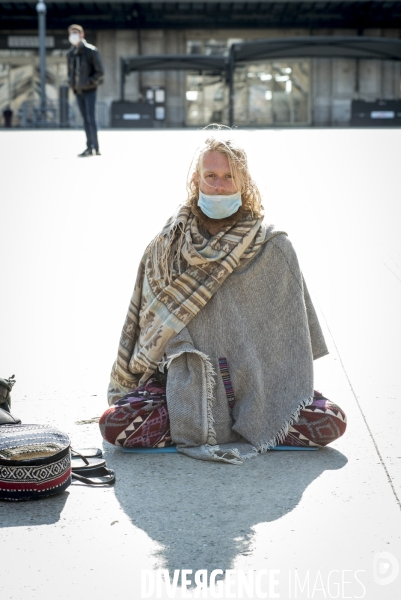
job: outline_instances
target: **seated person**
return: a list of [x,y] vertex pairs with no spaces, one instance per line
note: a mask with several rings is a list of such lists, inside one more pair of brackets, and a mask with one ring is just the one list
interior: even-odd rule
[[[121,399],[133,389],[158,379],[157,388],[167,400],[171,439],[179,451],[197,458],[235,463],[280,444],[307,446],[323,446],[342,435],[346,427],[346,417],[342,410],[313,389],[313,361],[329,353],[292,245],[285,233],[264,222],[260,193],[249,172],[245,152],[233,142],[210,137],[200,151],[188,181],[188,198],[147,248],[140,264],[133,294],[121,336],[117,359],[113,366],[108,393],[109,408],[100,422],[104,438],[118,445],[134,446],[142,434],[140,445],[146,445],[146,426],[138,433],[134,422],[120,420]],[[162,419],[158,413],[151,427],[162,427]],[[170,437],[161,435],[158,446],[169,443]],[[165,381],[160,383],[161,372],[168,374]]]

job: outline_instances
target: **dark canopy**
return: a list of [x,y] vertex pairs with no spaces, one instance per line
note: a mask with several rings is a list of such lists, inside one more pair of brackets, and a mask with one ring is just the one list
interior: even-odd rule
[[233,45],[232,49],[235,63],[239,62],[289,58],[308,58],[312,57],[321,58],[359,58],[393,60],[401,60],[401,40],[389,38],[356,36],[300,36],[290,38],[266,39],[240,43]]
[[[355,58],[393,60],[401,60],[401,40],[397,39],[378,37],[350,36],[299,36],[295,37],[272,39],[265,39],[238,43],[231,45],[231,65],[235,67],[235,63],[288,58],[308,58],[312,57],[321,58]],[[229,62],[228,57],[196,54],[186,55],[151,55],[122,58],[124,76],[133,71],[158,70],[183,70],[206,71],[216,73],[227,71]]]
[[185,70],[204,71],[216,73],[220,73],[227,70],[228,62],[227,58],[220,56],[212,56],[196,54],[189,54],[187,55],[151,55],[130,57],[122,59],[124,67],[124,73],[127,74],[132,71],[157,70]]

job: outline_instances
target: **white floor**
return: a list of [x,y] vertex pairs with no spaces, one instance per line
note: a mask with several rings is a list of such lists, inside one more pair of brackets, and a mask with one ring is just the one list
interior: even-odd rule
[[[181,597],[181,590],[152,592],[145,570],[209,570],[236,570],[233,586],[228,573],[223,598],[365,598],[369,600],[400,600],[401,526],[401,412],[400,405],[401,271],[399,130],[274,130],[231,133],[247,148],[252,173],[263,193],[266,218],[291,236],[332,353],[316,363],[316,387],[345,408],[349,421],[347,434],[329,449],[317,452],[271,453],[236,467],[198,462],[180,455],[142,456],[122,455],[116,448],[104,447],[108,462],[116,470],[118,481],[113,489],[92,489],[73,485],[65,495],[36,503],[16,504],[0,503],[1,547],[0,600],[129,597],[147,597]],[[89,422],[106,408],[105,391],[141,252],[185,195],[185,181],[193,152],[208,134],[204,132],[100,131],[101,157],[77,159],[84,146],[84,132],[24,132],[2,130],[0,138],[0,376],[16,375],[12,410],[26,422],[49,422],[70,433],[74,446],[103,445],[96,424]],[[261,579],[252,592],[243,591],[237,578],[249,571]]]

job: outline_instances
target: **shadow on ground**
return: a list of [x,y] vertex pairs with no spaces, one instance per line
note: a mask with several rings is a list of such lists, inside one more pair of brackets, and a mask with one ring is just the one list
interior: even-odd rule
[[198,461],[179,454],[136,455],[124,454],[118,449],[105,444],[105,452],[109,466],[115,469],[118,475],[115,493],[120,505],[136,527],[143,530],[163,547],[158,556],[160,568],[168,568],[171,574],[176,569],[190,569],[193,573],[201,569],[213,570],[217,562],[222,570],[231,568],[236,555],[250,553],[254,526],[262,522],[270,522],[284,516],[296,507],[307,487],[326,470],[341,469],[347,462],[346,456],[330,447],[316,452],[272,452],[247,461],[241,466]]
[[47,498],[31,501],[0,501],[0,511],[1,515],[0,524],[0,528],[5,527],[13,527],[49,525],[57,523],[60,519],[61,514],[68,499],[69,491],[62,494]]

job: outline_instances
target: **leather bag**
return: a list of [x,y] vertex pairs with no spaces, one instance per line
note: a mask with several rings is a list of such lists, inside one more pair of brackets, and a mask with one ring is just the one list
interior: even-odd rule
[[11,392],[12,388],[15,383],[14,374],[10,378],[6,379],[0,379],[0,408],[1,408],[9,412],[11,407]]

